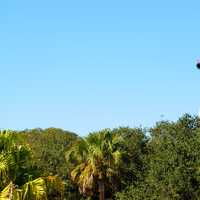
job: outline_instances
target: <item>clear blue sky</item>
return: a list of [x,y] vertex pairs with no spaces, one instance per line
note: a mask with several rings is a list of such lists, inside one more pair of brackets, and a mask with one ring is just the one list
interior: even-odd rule
[[0,7],[0,56],[0,128],[22,129],[40,127],[44,128],[52,126],[74,131],[81,135],[85,135],[89,132],[109,127],[128,126],[132,127],[141,125],[150,127],[164,115],[164,119],[175,120],[184,113],[197,114],[200,107],[200,72],[195,67],[195,61],[200,55],[200,1],[194,1],[171,0],[165,1],[155,0],[149,1],[123,0],[125,1],[111,0],[92,1],[84,0],[71,1],[63,0],[38,0],[30,1],[20,0],[2,1]]

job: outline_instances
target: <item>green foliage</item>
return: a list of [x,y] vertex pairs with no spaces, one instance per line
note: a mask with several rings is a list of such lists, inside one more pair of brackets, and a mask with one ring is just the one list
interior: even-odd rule
[[[16,136],[14,132],[8,131],[2,131],[0,134],[0,144],[1,148],[0,155],[0,198],[2,200],[44,200],[48,198],[52,193],[56,191],[56,196],[54,193],[54,199],[60,200],[63,199],[64,189],[60,186],[64,185],[63,181],[57,177],[53,177],[53,176],[45,178],[39,177],[33,180],[32,159],[31,149],[27,146],[16,144]],[[56,198],[59,196],[61,198]]]
[[[0,199],[4,200],[8,199],[9,200],[30,200],[37,199],[39,200],[46,199],[45,184],[44,180],[41,178],[31,181],[29,181],[22,185],[23,181],[25,181],[26,177],[25,171],[28,173],[29,167],[30,150],[26,146],[16,145],[15,142],[14,133],[10,131],[2,131],[0,134],[0,144],[1,148],[0,155],[0,180],[1,178],[0,187],[1,191],[0,195]],[[21,187],[21,189],[17,189],[17,187]]]
[[142,180],[146,169],[145,161],[144,156],[145,155],[147,138],[145,135],[145,130],[138,128],[133,129],[127,127],[123,128],[114,129],[111,133],[118,135],[122,138],[123,138],[123,143],[120,147],[122,153],[123,151],[122,158],[122,165],[121,165],[119,170],[120,176],[120,189],[124,189],[127,185],[134,184],[135,184],[140,180]]
[[151,136],[146,145],[147,152],[145,157],[147,169],[145,175],[144,180],[127,187],[123,192],[116,195],[118,199],[133,199],[164,200],[195,200],[200,199],[199,188],[200,184],[199,177],[200,145],[200,122],[198,118],[185,115],[176,122],[160,122],[155,127],[150,130]]
[[47,198],[46,186],[45,182],[43,178],[39,178],[31,181],[28,181],[28,182],[24,184],[21,191],[22,191],[22,199],[25,200],[46,200]]
[[79,137],[73,133],[54,128],[44,129],[36,129],[20,131],[0,131],[0,200],[86,200],[94,200],[98,198],[99,189],[99,185],[105,185],[105,197],[119,200],[200,200],[200,119],[189,115],[185,115],[175,122],[163,121],[156,124],[153,128],[146,130],[139,128],[132,129],[127,127],[114,129],[112,130],[108,129],[98,132],[94,132],[83,138]]
[[31,157],[30,149],[28,147],[15,144],[15,140],[14,133],[10,131],[1,131],[0,136],[0,181],[0,189],[2,189],[8,182],[12,181],[17,182],[18,185],[23,184],[26,178],[25,174],[23,174],[25,176],[21,176],[24,171],[25,170],[29,171],[28,170],[30,166],[29,164],[29,160]]
[[32,151],[34,164],[37,166],[42,176],[47,176],[51,174],[53,175],[57,175],[62,178],[66,177],[68,168],[67,168],[65,160],[65,152],[69,145],[77,139],[77,136],[73,133],[66,131],[61,130],[63,129],[49,128],[47,129],[37,129],[27,130],[20,132],[17,133],[19,143],[24,144],[28,144]]
[[48,197],[49,200],[51,199],[54,200],[62,200],[64,198],[64,194],[65,186],[63,181],[57,176],[47,176],[45,180],[46,182]]
[[98,184],[100,183],[104,184],[104,185],[107,190],[110,194],[115,188],[115,181],[119,176],[119,167],[122,161],[122,149],[118,148],[123,144],[123,138],[116,134],[112,134],[111,130],[102,130],[104,131],[90,134],[87,138],[81,139],[71,147],[71,149],[66,153],[66,157],[67,161],[73,164],[71,172],[71,178],[79,187],[80,192],[88,196],[95,196],[98,192]]
[[[65,159],[65,153],[71,144],[79,138],[73,133],[61,129],[53,128],[49,128],[47,129],[34,129],[21,131],[16,133],[17,143],[20,144],[25,144],[29,146],[32,152],[32,157],[31,161],[33,162],[32,172],[33,170],[33,177],[43,176],[44,177],[53,177],[55,174],[57,178],[62,180],[64,185],[64,197],[70,200],[77,200],[81,198],[77,187],[71,183],[68,177],[69,173],[68,166]],[[48,191],[48,199],[53,200],[60,197],[60,193],[54,189],[53,191],[47,187]]]
[[47,200],[46,186],[45,183],[44,179],[40,178],[33,180],[26,183],[19,189],[17,189],[17,186],[12,182],[9,183],[0,193],[0,200]]

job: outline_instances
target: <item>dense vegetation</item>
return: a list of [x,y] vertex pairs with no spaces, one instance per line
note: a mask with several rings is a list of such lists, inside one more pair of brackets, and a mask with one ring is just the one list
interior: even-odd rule
[[93,200],[105,197],[105,199],[126,200],[196,200],[200,199],[200,119],[189,115],[185,115],[175,122],[164,121],[158,122],[152,129],[132,128],[128,128],[106,129],[99,132],[91,133],[87,136],[82,138],[73,133],[56,128],[27,130],[21,131],[1,131],[0,136],[0,200],[41,200],[45,199],[52,200],[76,200],[91,199]]

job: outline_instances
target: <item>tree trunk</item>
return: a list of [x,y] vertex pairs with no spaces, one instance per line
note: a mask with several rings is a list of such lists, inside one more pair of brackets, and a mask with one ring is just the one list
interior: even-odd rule
[[102,190],[99,195],[99,200],[104,200],[104,192]]
[[105,199],[104,194],[104,183],[101,181],[100,180],[98,184],[99,190],[99,200],[104,200]]

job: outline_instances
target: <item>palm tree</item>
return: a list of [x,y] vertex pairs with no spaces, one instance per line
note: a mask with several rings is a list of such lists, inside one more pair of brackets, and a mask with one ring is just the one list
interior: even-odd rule
[[44,179],[40,178],[39,178],[32,181],[29,181],[23,185],[19,190],[16,185],[11,182],[10,182],[8,186],[6,186],[2,192],[0,194],[0,200],[47,200],[46,187]]
[[70,174],[71,178],[79,187],[81,193],[87,196],[93,196],[97,188],[100,194],[99,196],[101,200],[105,199],[104,198],[104,188],[111,190],[115,184],[113,180],[119,175],[118,171],[121,161],[122,153],[119,147],[122,143],[122,138],[117,135],[112,134],[110,130],[107,129],[100,132],[92,133],[87,137],[78,141],[78,143],[75,143],[66,154],[66,158],[68,162],[72,164],[72,169]]
[[20,191],[16,190],[15,186],[11,181],[3,190],[2,192],[1,190],[0,196],[0,200],[10,200],[15,199],[13,200],[18,200],[22,199],[20,198],[21,194],[20,196]]
[[6,184],[12,180],[10,180],[11,176],[11,170],[14,165],[14,158],[13,154],[14,150],[13,142],[13,138],[10,131],[1,131],[0,134],[0,189],[6,185]]
[[29,181],[23,185],[22,190],[22,199],[25,200],[47,200],[46,186],[45,181],[43,178],[37,178],[37,179],[30,181]]
[[[63,182],[59,178],[54,176],[43,178],[40,177],[36,179],[32,180],[31,175],[29,175],[28,166],[29,168],[31,151],[28,147],[15,144],[15,140],[13,132],[9,131],[1,131],[0,134],[0,190],[2,190],[0,193],[0,200],[47,200],[48,193],[49,193],[51,189],[51,193],[55,191],[60,196],[59,200],[63,198]],[[27,181],[27,176],[29,177]]]
[[0,194],[0,200],[26,200],[37,199],[39,200],[46,199],[46,194],[45,181],[41,178],[36,179],[34,180],[30,180],[20,187],[21,189],[17,188],[21,185],[16,184],[16,182],[22,183],[22,177],[20,177],[24,171],[27,167],[27,164],[30,158],[30,149],[27,147],[15,144],[15,140],[13,132],[9,131],[1,131],[0,134],[0,189],[3,189]]

